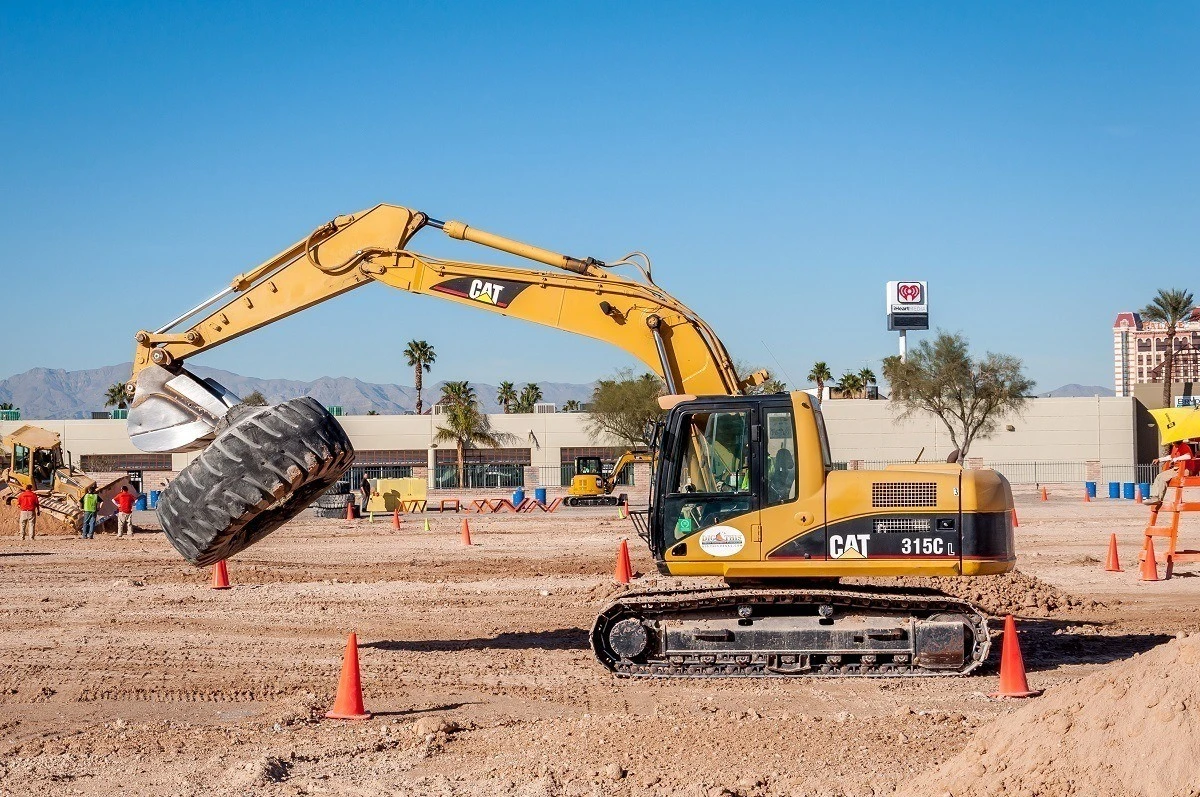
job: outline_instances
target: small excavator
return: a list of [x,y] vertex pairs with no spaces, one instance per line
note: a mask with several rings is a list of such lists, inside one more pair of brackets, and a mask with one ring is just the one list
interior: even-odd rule
[[[375,283],[593,337],[618,346],[659,374],[668,390],[659,402],[667,413],[648,436],[655,466],[649,508],[631,515],[662,574],[721,577],[725,586],[626,592],[602,607],[590,634],[592,649],[602,665],[622,676],[661,677],[919,676],[969,673],[985,661],[990,644],[985,615],[970,603],[935,592],[841,586],[839,578],[902,576],[980,576],[1009,572],[1015,563],[1011,488],[994,470],[916,464],[876,471],[834,471],[819,402],[806,392],[748,395],[765,374],[740,379],[725,346],[702,318],[655,283],[648,257],[636,251],[612,263],[568,256],[402,207],[385,204],[329,221],[252,270],[239,275],[222,292],[156,330],[136,333],[128,429],[134,445],[148,452],[202,451],[160,496],[159,517],[170,543],[191,563],[204,566],[236,554],[298,514],[339,478],[355,457],[352,445],[336,419],[309,397],[269,407],[248,407],[215,381],[196,377],[183,366],[188,358],[345,292]],[[431,257],[408,248],[411,237],[425,227],[553,268],[513,268]],[[615,273],[617,266],[637,269],[637,279]]]
[[563,504],[568,507],[615,506],[625,502],[624,495],[613,495],[621,473],[627,466],[637,462],[653,462],[653,457],[649,451],[632,450],[624,452],[614,464],[611,471],[606,475],[600,456],[586,456],[576,457],[575,470],[567,495],[563,499]]
[[8,487],[3,497],[6,503],[12,503],[18,493],[30,485],[39,494],[40,508],[78,531],[82,529],[84,516],[80,501],[82,497],[96,482],[64,459],[59,435],[37,426],[24,425],[2,440],[6,454],[2,476],[3,486]]

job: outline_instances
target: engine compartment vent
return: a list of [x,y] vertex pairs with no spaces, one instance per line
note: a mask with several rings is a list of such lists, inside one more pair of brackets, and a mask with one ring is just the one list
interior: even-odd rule
[[872,486],[872,508],[934,507],[937,505],[937,482],[874,482]]
[[873,520],[873,533],[877,534],[894,533],[924,533],[932,531],[932,525],[929,518],[882,518]]

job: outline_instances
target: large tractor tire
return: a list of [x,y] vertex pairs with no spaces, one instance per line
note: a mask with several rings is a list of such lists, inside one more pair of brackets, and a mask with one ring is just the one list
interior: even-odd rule
[[212,444],[163,491],[158,504],[158,518],[169,541],[192,565],[207,566],[240,552],[296,516],[334,484],[355,459],[352,444],[337,420],[313,399],[306,396],[269,407],[235,407],[223,421]]

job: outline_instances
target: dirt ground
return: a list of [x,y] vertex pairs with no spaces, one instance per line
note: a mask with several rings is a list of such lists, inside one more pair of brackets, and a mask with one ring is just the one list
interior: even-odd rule
[[[645,547],[613,510],[576,510],[526,516],[470,516],[474,548],[459,545],[460,516],[432,516],[429,534],[410,516],[397,533],[388,522],[299,519],[228,563],[233,590],[211,591],[208,572],[187,566],[153,530],[129,540],[47,537],[32,543],[0,538],[0,794],[289,795],[890,795],[968,748],[980,728],[1024,705],[986,698],[997,686],[998,643],[983,673],[957,679],[650,681],[616,679],[594,662],[585,636],[598,605],[618,590],[611,577],[618,538],[629,535],[640,586],[678,584],[657,577]],[[1016,610],[1031,684],[1052,696],[1096,672],[1200,628],[1200,567],[1181,567],[1172,581],[1139,583],[1135,559],[1147,510],[1129,501],[1081,502],[1082,490],[1073,485],[1051,490],[1050,502],[1018,487],[1020,576],[987,587],[961,583],[955,589],[980,595],[990,611]],[[366,705],[376,716],[363,724],[318,720],[334,698],[346,634],[358,633]],[[1110,531],[1118,534],[1126,573],[1104,573],[1102,563]],[[1188,545],[1200,548],[1199,520]]]

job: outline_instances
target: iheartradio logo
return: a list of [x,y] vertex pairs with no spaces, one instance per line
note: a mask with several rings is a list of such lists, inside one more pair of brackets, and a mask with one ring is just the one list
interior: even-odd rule
[[919,282],[907,283],[902,283],[897,284],[897,299],[901,302],[911,304],[919,304],[922,299],[922,286]]

